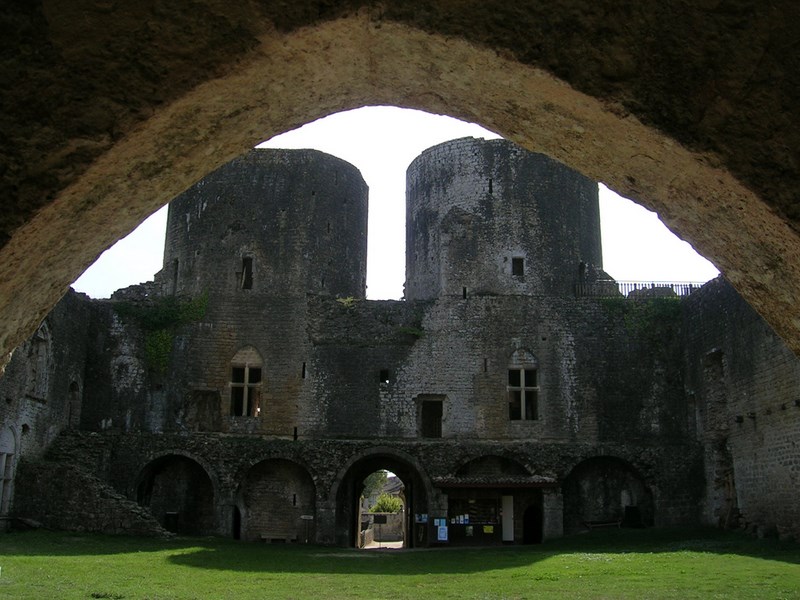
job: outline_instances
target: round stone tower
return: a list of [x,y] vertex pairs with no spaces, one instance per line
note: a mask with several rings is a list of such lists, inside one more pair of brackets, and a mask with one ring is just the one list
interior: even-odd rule
[[308,293],[359,298],[365,298],[366,278],[368,189],[359,171],[347,162],[315,150],[289,150],[255,149],[219,168],[172,201],[169,208],[163,270],[160,275],[164,294],[232,293],[236,291],[274,296],[294,296]]
[[500,295],[573,295],[576,285],[602,269],[599,209],[597,184],[546,156],[528,152],[507,141],[463,138],[438,145],[427,150],[414,160],[407,170],[406,271],[406,299],[431,299],[441,296]]

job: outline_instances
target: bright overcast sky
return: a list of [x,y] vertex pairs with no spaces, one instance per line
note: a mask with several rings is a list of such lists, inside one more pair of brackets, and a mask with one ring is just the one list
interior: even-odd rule
[[[477,125],[427,113],[391,107],[369,107],[332,115],[271,139],[261,146],[275,148],[315,148],[346,160],[359,168],[369,187],[368,262],[367,295],[373,299],[400,299],[403,292],[405,252],[405,171],[410,162],[427,148],[451,139],[468,136],[490,138],[500,137]],[[615,194],[601,185],[600,200],[604,270],[619,281],[687,281],[704,282],[718,275],[715,267],[667,230],[655,214]],[[146,220],[140,227],[103,254],[73,285],[75,289],[96,298],[108,297],[117,289],[150,280],[162,266],[166,212],[166,206]]]

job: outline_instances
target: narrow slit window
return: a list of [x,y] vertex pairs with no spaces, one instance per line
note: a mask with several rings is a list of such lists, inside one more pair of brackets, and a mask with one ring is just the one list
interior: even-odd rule
[[241,289],[252,289],[253,285],[253,261],[252,257],[243,257],[240,284]]
[[493,192],[493,180],[490,178],[488,181],[488,191],[491,195]]
[[390,373],[388,369],[381,369],[379,373],[379,382],[383,384],[388,384],[390,380]]
[[175,259],[173,262],[172,285],[172,294],[177,295],[178,288],[179,266],[179,260]]
[[465,299],[467,298],[467,289],[466,287],[462,287],[462,298]]

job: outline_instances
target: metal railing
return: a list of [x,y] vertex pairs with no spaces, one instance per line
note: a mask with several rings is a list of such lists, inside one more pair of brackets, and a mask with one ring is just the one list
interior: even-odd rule
[[632,299],[669,298],[684,298],[701,288],[705,283],[697,282],[641,282],[606,280],[578,283],[575,287],[576,297],[605,298],[618,298],[622,297]]

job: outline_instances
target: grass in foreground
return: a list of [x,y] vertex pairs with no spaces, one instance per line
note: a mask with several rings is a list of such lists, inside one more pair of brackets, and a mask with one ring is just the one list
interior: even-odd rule
[[527,598],[775,598],[800,598],[800,545],[769,540],[760,540],[715,530],[604,530],[552,542],[539,546],[398,551],[359,551],[311,546],[248,544],[228,540],[183,538],[167,541],[138,538],[44,532],[0,534],[0,598],[23,599],[132,599],[393,598],[516,599]]

